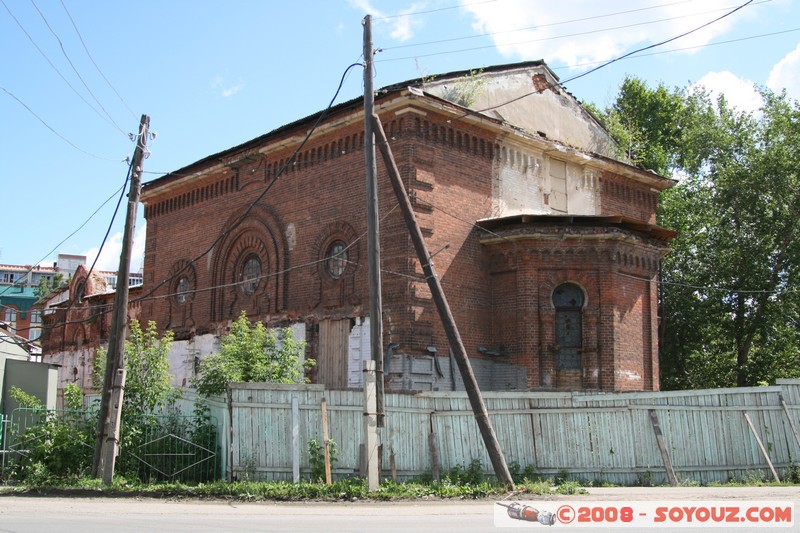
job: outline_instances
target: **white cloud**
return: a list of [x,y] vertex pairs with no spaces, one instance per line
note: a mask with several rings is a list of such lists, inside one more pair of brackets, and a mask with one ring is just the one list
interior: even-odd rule
[[[122,233],[119,232],[109,237],[105,244],[95,267],[97,270],[110,271],[118,271],[122,245]],[[131,254],[131,259],[130,272],[141,272],[143,263],[146,233],[146,222],[136,229]],[[98,248],[95,247],[81,254],[86,256],[87,260],[87,267],[91,266],[98,254]]]
[[755,112],[763,105],[763,101],[753,82],[749,80],[738,77],[729,71],[716,72],[712,71],[704,76],[690,87],[690,90],[702,86],[708,91],[715,100],[720,94],[724,95],[727,102],[730,107],[734,107],[741,111],[750,112]]
[[765,85],[777,94],[785,89],[788,95],[794,99],[800,100],[800,43],[796,48],[788,54],[772,68]]
[[370,0],[348,0],[348,3],[353,7],[373,16],[376,20],[373,24],[389,25],[389,32],[392,38],[402,42],[407,41],[413,38],[416,30],[420,27],[424,19],[421,17],[412,17],[408,15],[417,12],[424,8],[424,4],[413,4],[409,7],[398,12],[388,13],[384,13],[373,6]]
[[[626,0],[610,0],[603,2],[588,2],[584,0],[564,0],[550,3],[543,9],[541,3],[524,0],[507,0],[501,3],[474,3],[469,0],[462,0],[463,7],[475,16],[474,28],[481,33],[490,33],[500,53],[510,58],[542,59],[551,64],[560,63],[586,69],[590,64],[609,60],[633,49],[662,41],[696,28],[722,15],[731,8],[730,0],[706,0],[702,2],[675,2],[647,8],[635,8],[636,4]],[[682,47],[699,46],[728,31],[736,21],[742,18],[755,16],[755,11],[750,9],[737,12],[673,43]]]
[[232,85],[227,82],[223,77],[218,75],[211,81],[211,88],[216,91],[218,91],[218,94],[224,98],[228,98],[234,95],[244,88],[245,83],[241,77],[237,83]]

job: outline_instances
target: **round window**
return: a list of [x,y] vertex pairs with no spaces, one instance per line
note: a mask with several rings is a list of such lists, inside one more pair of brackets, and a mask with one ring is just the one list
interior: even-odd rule
[[261,263],[258,257],[254,256],[250,256],[245,262],[242,268],[241,275],[241,285],[242,291],[246,294],[254,294],[258,286],[261,275]]
[[326,272],[333,278],[336,279],[342,276],[347,266],[348,257],[347,250],[345,243],[341,241],[335,241],[330,245],[326,254],[325,267]]

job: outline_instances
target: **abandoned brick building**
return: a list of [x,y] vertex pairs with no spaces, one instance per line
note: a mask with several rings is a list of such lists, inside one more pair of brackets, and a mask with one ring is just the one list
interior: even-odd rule
[[[77,267],[67,284],[57,288],[34,306],[43,314],[42,354],[45,362],[58,366],[58,389],[62,389],[72,382],[87,391],[95,389],[92,372],[98,347],[107,348],[111,329],[113,304],[115,293],[104,272],[92,271],[82,264]],[[131,288],[129,296],[132,301],[128,307],[128,320],[139,320],[141,307],[137,300],[141,292],[141,285]]]
[[[401,83],[377,91],[375,104],[479,382],[485,390],[531,389],[658,390],[657,281],[659,264],[675,234],[655,225],[659,193],[674,182],[619,160],[609,136],[542,62],[528,62]],[[317,363],[311,380],[336,388],[359,385],[362,360],[369,358],[369,331],[363,102],[361,98],[332,107],[303,145],[319,114],[301,119],[238,146],[207,157],[144,185],[142,194],[147,230],[141,317],[177,334],[171,362],[179,384],[186,384],[202,358],[215,350],[217,339],[241,313],[272,326],[291,325]],[[383,315],[388,390],[456,390],[463,387],[384,167],[378,160]]]

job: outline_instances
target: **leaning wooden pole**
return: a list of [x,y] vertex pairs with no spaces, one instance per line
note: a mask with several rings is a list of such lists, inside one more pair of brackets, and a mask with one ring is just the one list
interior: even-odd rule
[[391,183],[406,222],[412,240],[445,330],[450,345],[461,374],[476,420],[495,472],[498,481],[513,489],[514,484],[492,425],[464,346],[439,280],[435,272],[420,228],[418,224],[395,162],[380,120],[373,113],[372,120],[376,141],[389,175]]
[[113,480],[113,471],[119,443],[119,418],[121,414],[124,384],[124,346],[127,321],[130,263],[137,210],[139,201],[143,163],[147,149],[150,119],[149,115],[142,115],[136,145],[131,164],[128,202],[112,315],[112,320],[101,401],[92,471],[94,477],[102,477],[105,484],[110,484]]

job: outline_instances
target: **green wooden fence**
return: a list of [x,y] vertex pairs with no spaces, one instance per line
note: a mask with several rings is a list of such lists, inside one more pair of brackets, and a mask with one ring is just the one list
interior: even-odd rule
[[[784,477],[800,457],[800,415],[800,380],[780,380],[775,386],[748,388],[643,393],[515,392],[484,392],[484,399],[507,462],[532,467],[543,476],[567,475],[575,479],[604,481],[626,485],[691,480],[702,483],[750,477]],[[232,384],[229,391],[224,462],[229,478],[283,480],[308,479],[310,470],[308,444],[311,439],[322,441],[322,401],[326,401],[330,436],[339,449],[333,471],[337,477],[357,475],[361,472],[360,454],[363,422],[362,391],[328,390],[318,385]],[[382,478],[409,479],[480,461],[488,475],[492,469],[465,392],[427,392],[416,394],[386,394],[386,426],[381,430]]]

